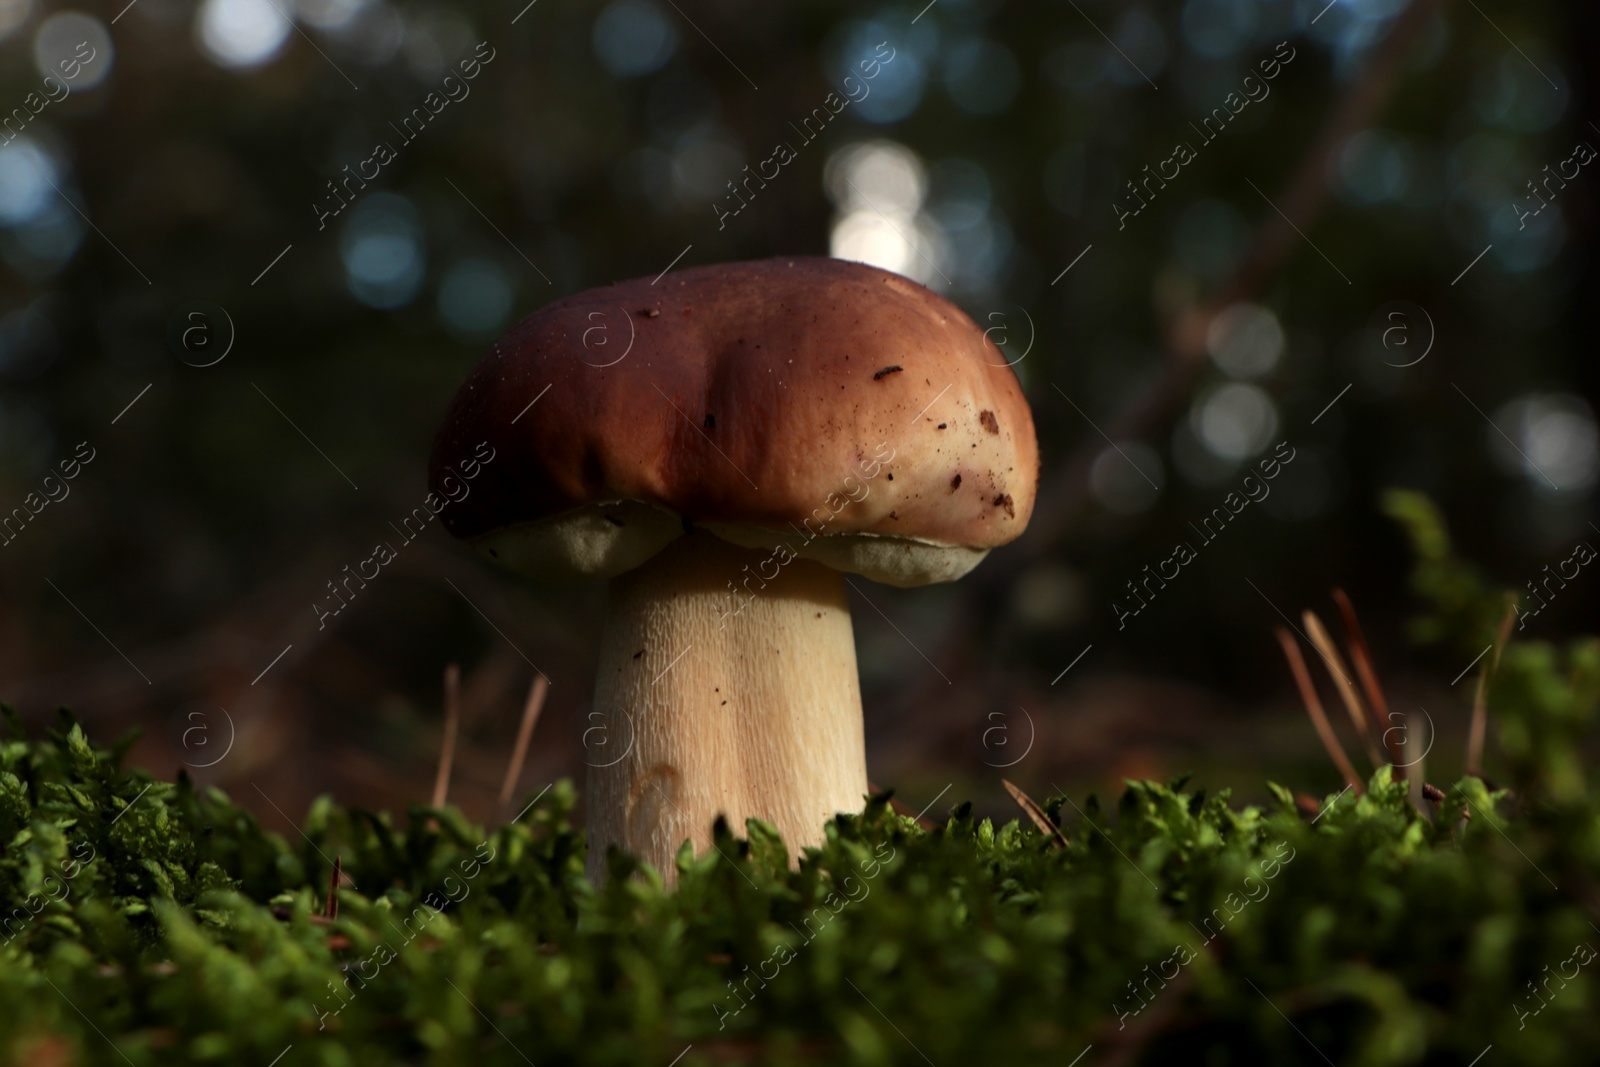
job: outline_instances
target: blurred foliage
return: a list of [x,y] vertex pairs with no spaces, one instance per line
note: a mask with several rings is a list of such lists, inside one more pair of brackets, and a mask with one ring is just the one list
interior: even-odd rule
[[[723,826],[705,857],[680,852],[676,890],[616,852],[603,886],[587,883],[567,784],[538,795],[519,818],[490,832],[450,810],[411,809],[404,820],[319,802],[294,841],[267,832],[222,793],[118,771],[119,754],[93,749],[70,719],[43,741],[9,740],[0,749],[0,897],[13,902],[0,955],[0,1052],[8,1063],[498,1064],[769,1063],[1070,1063],[1088,1048],[1091,1063],[1468,1064],[1493,1045],[1494,1063],[1567,1065],[1600,1040],[1597,906],[1600,902],[1600,796],[1592,772],[1569,757],[1597,728],[1599,655],[1590,641],[1561,658],[1541,643],[1512,643],[1497,670],[1492,707],[1513,778],[1504,790],[1467,777],[1420,813],[1384,767],[1364,795],[1330,795],[1309,820],[1282,786],[1269,806],[1234,808],[1227,795],[1132,780],[1113,808],[1057,795],[1044,806],[1069,839],[1063,849],[1031,825],[976,820],[965,803],[933,831],[893,812],[885,795],[828,825],[827,842],[790,868],[782,842],[758,821],[738,840]],[[1434,610],[1459,607],[1467,571],[1446,551],[1443,530],[1416,500],[1392,502],[1436,549],[1420,562]],[[334,857],[347,877],[336,919],[323,918]]]
[[[1585,795],[1585,746],[1593,742],[1592,717],[1600,695],[1600,640],[1585,636],[1561,646],[1545,641],[1511,641],[1493,667],[1488,695],[1500,752],[1515,791],[1526,798],[1543,794],[1570,804]],[[1493,644],[1516,594],[1496,589],[1477,568],[1456,556],[1447,528],[1435,505],[1422,494],[1394,490],[1385,496],[1384,509],[1403,524],[1418,558],[1410,586],[1429,608],[1413,621],[1413,633],[1422,641],[1451,641],[1462,653],[1473,654]],[[1579,819],[1570,826],[1575,833],[1594,832]]]
[[1477,650],[1493,640],[1508,609],[1508,594],[1494,587],[1478,568],[1456,557],[1446,522],[1437,505],[1423,493],[1392,489],[1383,495],[1383,510],[1403,527],[1416,561],[1409,584],[1414,594],[1429,604],[1431,610],[1413,619],[1410,628],[1413,639],[1424,644],[1452,643],[1458,651]]

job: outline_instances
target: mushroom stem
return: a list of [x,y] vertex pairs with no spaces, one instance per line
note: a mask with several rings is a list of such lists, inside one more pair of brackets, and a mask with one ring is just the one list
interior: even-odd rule
[[862,715],[850,613],[841,574],[821,564],[796,557],[780,566],[772,553],[736,547],[698,529],[678,539],[639,568],[613,580],[600,653],[592,723],[585,745],[588,774],[588,873],[595,881],[604,873],[607,846],[616,845],[656,867],[669,884],[676,880],[675,853],[686,838],[699,853],[710,848],[715,818],[723,815],[737,834],[751,816],[772,823],[782,835],[793,863],[803,847],[822,843],[825,823],[836,813],[859,811],[867,788]]

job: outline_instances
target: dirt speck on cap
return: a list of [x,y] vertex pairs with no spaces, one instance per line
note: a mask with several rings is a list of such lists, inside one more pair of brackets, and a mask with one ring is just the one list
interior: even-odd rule
[[1008,494],[998,494],[992,502],[993,506],[1003,507],[1009,517],[1015,517],[1015,511],[1012,497]]
[[950,485],[951,490],[953,491],[959,488],[962,482],[962,476],[958,472],[952,479]]
[[899,365],[891,365],[878,370],[873,376],[875,380],[879,380],[891,374],[900,372],[904,369]]
[[1000,432],[997,418],[991,410],[983,410],[979,416],[979,421],[988,433],[996,435]]

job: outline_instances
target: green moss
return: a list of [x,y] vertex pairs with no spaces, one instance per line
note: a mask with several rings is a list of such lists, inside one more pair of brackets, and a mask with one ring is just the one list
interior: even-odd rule
[[[119,773],[72,728],[43,742],[4,746],[7,833],[0,892],[18,905],[0,961],[0,1026],[13,1062],[27,1062],[47,1035],[65,1040],[85,1063],[266,1062],[292,1044],[290,1064],[429,1062],[666,1063],[692,1042],[687,1063],[753,1058],[812,1062],[938,1062],[1067,1062],[1088,1044],[1109,1051],[1135,1037],[1151,1063],[1187,1052],[1203,1062],[1316,1062],[1314,1045],[1338,1064],[1469,1060],[1491,1042],[1512,1062],[1560,1062],[1597,1036],[1588,968],[1520,1031],[1514,1005],[1530,1005],[1524,985],[1599,937],[1578,901],[1596,870],[1596,833],[1585,795],[1505,821],[1494,814],[1508,805],[1476,780],[1463,781],[1436,821],[1416,814],[1383,771],[1364,798],[1346,794],[1308,826],[1289,804],[1243,810],[1166,785],[1131,782],[1116,813],[1068,823],[1071,846],[1057,851],[1031,826],[995,826],[963,814],[927,833],[874,799],[860,816],[835,821],[827,845],[789,872],[782,844],[763,826],[698,859],[683,855],[676,894],[614,856],[611,881],[597,890],[582,880],[582,840],[569,822],[573,791],[557,786],[518,823],[487,833],[450,812],[412,811],[403,830],[383,818],[319,803],[295,842],[268,834],[226,797]],[[334,855],[353,881],[331,926],[317,923]]]
[[[1513,643],[1490,688],[1506,788],[1466,778],[1427,814],[1410,807],[1404,785],[1380,769],[1365,794],[1328,797],[1312,823],[1279,785],[1269,808],[1245,807],[1171,783],[1131,782],[1110,811],[1094,797],[1046,801],[1070,840],[1061,850],[1029,823],[976,821],[965,804],[933,832],[892,813],[884,796],[829,825],[827,843],[789,870],[787,850],[770,828],[754,823],[701,858],[680,852],[677,890],[615,853],[604,885],[587,883],[570,785],[555,785],[514,824],[487,831],[452,810],[411,809],[402,820],[317,801],[292,840],[269,833],[225,795],[118,770],[119,754],[95,749],[71,720],[44,739],[0,742],[0,898],[9,908],[0,949],[0,1061],[21,1064],[662,1064],[678,1063],[1029,1064],[1118,1063],[1569,1064],[1600,1042],[1600,970],[1578,946],[1599,945],[1600,824],[1583,749],[1592,741],[1600,689],[1600,649],[1586,641],[1567,649]],[[1438,519],[1413,506],[1435,636],[1492,630],[1500,595],[1458,564]],[[320,920],[334,857],[349,877],[335,922]]]

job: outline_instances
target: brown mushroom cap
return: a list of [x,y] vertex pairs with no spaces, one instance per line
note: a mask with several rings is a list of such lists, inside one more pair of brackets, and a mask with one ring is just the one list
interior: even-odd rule
[[608,577],[641,564],[693,523],[747,548],[784,545],[797,554],[899,586],[954,579],[1023,531],[1033,508],[1039,471],[1031,411],[1004,355],[963,311],[920,285],[878,268],[828,258],[796,257],[702,267],[595,289],[560,300],[524,318],[471,370],[434,442],[429,485],[442,495],[452,466],[488,440],[496,457],[478,471],[469,493],[440,512],[447,529],[511,568],[539,577]]

